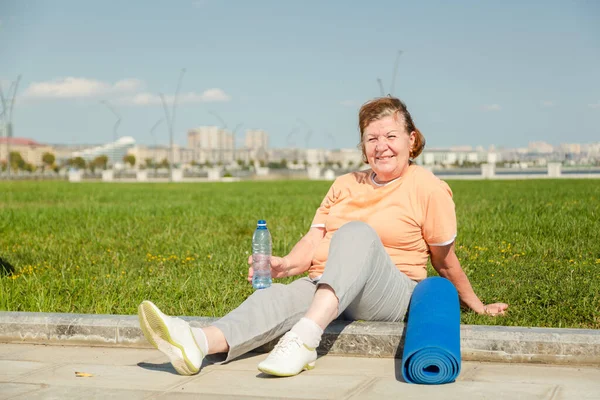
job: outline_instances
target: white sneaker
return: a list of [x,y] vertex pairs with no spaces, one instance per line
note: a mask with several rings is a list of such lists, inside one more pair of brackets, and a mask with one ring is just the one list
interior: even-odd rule
[[138,315],[140,325],[145,337],[149,343],[169,357],[170,361],[177,372],[182,375],[192,375],[198,373],[200,369],[204,355],[194,338],[191,328],[187,322],[179,318],[167,316],[160,311],[156,305],[149,301],[143,301],[138,308]]
[[258,369],[262,372],[271,375],[284,377],[296,375],[304,370],[309,370],[314,368],[317,355],[316,349],[306,346],[294,332],[287,332],[280,340],[265,360],[258,365]]

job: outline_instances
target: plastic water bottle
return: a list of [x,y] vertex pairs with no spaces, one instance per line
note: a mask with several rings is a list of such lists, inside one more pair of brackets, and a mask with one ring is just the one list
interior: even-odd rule
[[265,220],[259,220],[252,239],[252,261],[253,273],[252,284],[254,289],[263,289],[271,286],[272,281],[271,274],[271,264],[272,242],[270,233],[267,228],[267,224]]

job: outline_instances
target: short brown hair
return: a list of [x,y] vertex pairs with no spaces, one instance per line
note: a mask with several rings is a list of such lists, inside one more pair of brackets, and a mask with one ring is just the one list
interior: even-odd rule
[[409,112],[405,104],[397,98],[389,96],[374,99],[364,104],[360,109],[359,114],[360,146],[362,153],[363,160],[366,164],[367,160],[363,139],[364,131],[371,122],[376,121],[388,116],[393,116],[395,119],[397,114],[401,115],[404,121],[404,126],[408,134],[415,131],[415,142],[409,154],[410,159],[416,159],[421,153],[425,145],[425,139],[421,132],[416,128]]

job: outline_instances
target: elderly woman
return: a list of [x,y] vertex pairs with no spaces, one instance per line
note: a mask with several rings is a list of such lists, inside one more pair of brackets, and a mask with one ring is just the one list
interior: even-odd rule
[[[257,366],[261,372],[278,376],[290,376],[314,367],[321,336],[328,324],[341,315],[350,320],[400,321],[404,319],[415,284],[426,277],[426,265],[429,257],[436,271],[455,285],[462,303],[479,314],[502,315],[508,306],[503,303],[484,305],[475,294],[454,252],[454,242],[457,231],[454,205],[450,188],[430,172],[412,163],[424,147],[424,137],[416,127],[404,103],[394,97],[373,99],[361,107],[359,114],[362,154],[370,169],[345,175],[336,179],[317,211],[310,229],[285,257],[271,257],[272,276],[278,278],[302,274],[308,271],[308,276],[286,285],[278,284],[255,292],[236,309],[206,328],[192,328],[183,320],[165,315],[152,302],[144,301],[139,307],[140,324],[148,341],[168,356],[175,369],[181,374],[188,375],[197,373],[206,354],[226,352],[228,361],[284,334],[268,357]],[[249,267],[249,280],[253,274]]]

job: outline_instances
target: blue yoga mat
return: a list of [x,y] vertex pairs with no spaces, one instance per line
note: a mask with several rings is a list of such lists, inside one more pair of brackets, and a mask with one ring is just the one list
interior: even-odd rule
[[460,341],[460,308],[458,294],[454,286],[449,280],[439,277],[430,277],[417,284],[413,293],[410,304],[402,362],[402,373],[405,380],[410,383],[425,384],[441,384],[454,382],[460,372],[461,364]]

